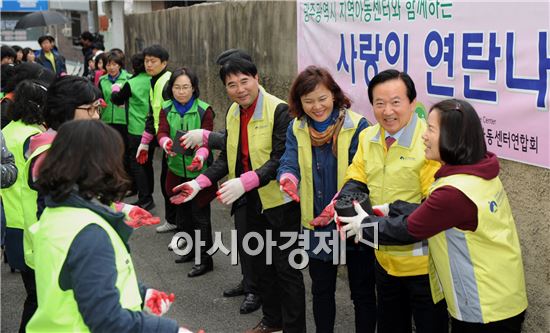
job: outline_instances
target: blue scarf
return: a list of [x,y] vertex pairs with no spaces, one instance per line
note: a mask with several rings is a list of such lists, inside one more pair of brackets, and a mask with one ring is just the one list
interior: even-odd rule
[[181,117],[183,117],[187,111],[189,111],[193,105],[195,101],[195,97],[193,95],[190,100],[187,103],[183,104],[179,103],[177,100],[173,99],[173,103],[175,107],[175,108]]
[[117,80],[120,75],[121,75],[121,70],[117,76],[113,78],[110,74],[108,74],[108,78],[110,82],[114,84]]

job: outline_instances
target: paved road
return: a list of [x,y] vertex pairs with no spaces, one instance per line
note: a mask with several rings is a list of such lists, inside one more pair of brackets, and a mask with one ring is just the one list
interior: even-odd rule
[[[194,331],[204,327],[207,333],[216,332],[242,332],[256,325],[261,318],[261,310],[245,315],[239,314],[239,307],[243,297],[224,298],[221,291],[234,285],[241,279],[240,267],[230,265],[230,257],[219,252],[214,255],[214,270],[200,277],[188,279],[187,274],[193,263],[174,264],[175,255],[167,250],[167,246],[173,234],[157,234],[153,228],[140,228],[132,235],[131,242],[132,255],[139,279],[149,286],[163,291],[172,292],[176,295],[176,301],[166,316],[175,319],[182,325]],[[17,332],[24,298],[24,290],[20,275],[11,272],[6,264],[1,264],[1,332]],[[337,302],[336,332],[353,332],[353,306],[349,298],[349,289],[344,276],[338,279]],[[229,210],[214,200],[212,204],[212,222],[214,231],[222,231],[225,246],[229,246],[230,231],[233,226],[233,220],[229,214]],[[307,311],[307,332],[315,332],[311,304],[311,283],[307,269],[303,270],[306,285]],[[155,199],[157,206],[152,212],[163,218],[164,213],[158,181],[156,181]],[[160,157],[157,151],[155,170],[160,170],[159,162]],[[129,202],[136,198],[127,198]]]

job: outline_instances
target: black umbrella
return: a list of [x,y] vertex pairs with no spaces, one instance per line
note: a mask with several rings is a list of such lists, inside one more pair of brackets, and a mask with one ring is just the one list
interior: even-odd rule
[[69,21],[65,16],[58,12],[49,10],[47,11],[43,11],[31,13],[24,16],[17,22],[14,29],[24,29],[32,27],[46,26],[51,25],[68,23]]

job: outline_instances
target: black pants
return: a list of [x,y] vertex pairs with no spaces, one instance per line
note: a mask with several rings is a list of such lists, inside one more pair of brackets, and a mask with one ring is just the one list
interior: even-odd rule
[[401,277],[392,276],[388,274],[380,264],[376,261],[376,286],[378,302],[378,333],[408,333],[412,332],[411,312],[415,323],[417,333],[441,333],[448,332],[448,314],[446,308],[446,304],[444,300],[436,304],[433,303],[428,275],[424,275]]
[[[200,251],[200,262],[195,262],[196,264],[205,263],[211,259],[211,256],[205,253],[213,246],[211,220],[211,208],[209,203],[201,207],[197,204],[197,200],[194,199],[190,201],[176,206],[176,224],[179,230],[181,230],[189,234],[193,241],[195,251]],[[200,240],[205,242],[205,245],[198,249],[199,243],[198,245],[199,239],[196,239],[195,234],[195,230],[199,230]]]
[[169,199],[171,195],[167,193],[164,184],[166,184],[166,180],[168,168],[166,157],[166,153],[163,151],[162,157],[160,181],[162,194],[163,194],[165,206],[165,218],[168,223],[176,225],[177,217],[177,206],[171,203]]
[[[346,260],[351,298],[354,304],[355,320],[355,331],[360,333],[365,332],[374,333],[376,325],[376,301],[374,267],[374,250],[365,246],[363,250],[352,250],[346,252]],[[309,271],[312,281],[313,310],[317,333],[333,332],[334,328],[336,309],[335,296],[338,266],[333,264],[332,261],[325,261],[313,258],[309,258]]]
[[149,149],[147,162],[143,165],[138,163],[135,157],[141,141],[141,136],[128,134],[128,151],[130,168],[138,194],[138,199],[141,204],[152,200],[152,195],[154,191],[154,174],[152,162],[154,157],[154,152],[155,148],[154,144],[149,144]]
[[29,321],[34,314],[37,308],[37,299],[36,288],[35,275],[34,270],[27,266],[25,269],[21,270],[21,275],[22,279],[25,289],[27,295],[24,303],[19,332],[24,333],[26,330],[26,326]]
[[132,182],[131,189],[134,190],[136,189],[135,180],[132,173],[130,165],[129,149],[128,136],[127,125],[121,124],[109,124],[112,128],[116,130],[121,136],[123,140],[124,146],[124,152],[123,161],[125,170],[129,177]]
[[452,333],[520,333],[522,329],[522,325],[524,320],[525,315],[525,311],[513,317],[504,320],[493,322],[487,324],[475,323],[470,323],[451,318],[451,327]]
[[[264,211],[267,223],[262,225],[262,237],[267,240],[266,233],[270,232],[275,245],[270,247],[272,264],[266,266],[266,261],[258,263],[263,272],[260,276],[259,284],[262,301],[263,321],[269,327],[282,327],[284,332],[297,332],[301,333],[306,331],[305,300],[305,288],[301,271],[291,266],[289,260],[290,253],[298,247],[298,241],[282,251],[279,246],[284,245],[289,241],[289,237],[282,237],[280,233],[289,232],[299,235],[300,229],[300,209],[299,204],[293,202]],[[261,257],[262,261],[266,259],[266,247]]]

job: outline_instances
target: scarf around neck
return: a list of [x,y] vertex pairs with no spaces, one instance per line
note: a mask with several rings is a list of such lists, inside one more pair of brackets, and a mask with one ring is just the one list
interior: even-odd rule
[[315,129],[313,125],[309,127],[309,131],[311,143],[313,147],[318,147],[324,145],[328,143],[332,140],[332,152],[335,157],[337,156],[337,141],[339,133],[343,125],[346,109],[343,108],[338,111],[336,118],[333,113],[329,118],[332,122],[324,131],[320,132]]

